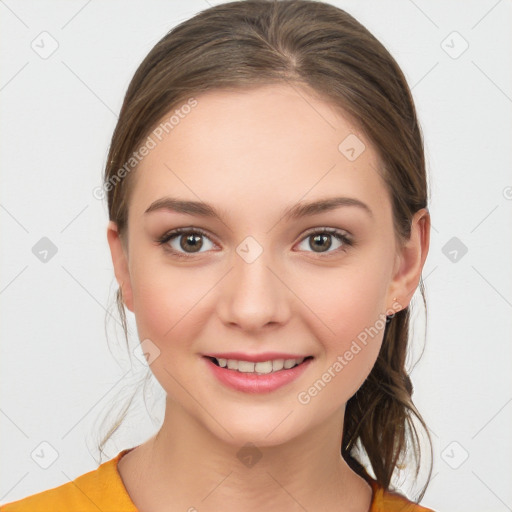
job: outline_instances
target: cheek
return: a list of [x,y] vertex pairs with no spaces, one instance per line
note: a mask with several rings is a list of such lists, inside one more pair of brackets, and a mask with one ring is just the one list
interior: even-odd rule
[[133,270],[132,283],[134,310],[139,336],[141,340],[149,338],[158,346],[164,347],[167,352],[180,340],[194,339],[194,329],[199,327],[200,322],[193,321],[201,311],[201,300],[210,287],[204,278],[195,280],[192,274],[179,269],[154,264],[141,266]]
[[316,337],[322,345],[316,376],[319,380],[318,385],[311,383],[316,388],[328,387],[327,395],[332,394],[332,404],[347,400],[357,391],[372,369],[381,347],[386,321],[382,307],[385,297],[386,283],[382,276],[383,269],[376,264],[372,269],[363,265],[347,267],[346,271],[337,271],[316,280],[319,286],[302,288],[304,301],[314,313],[310,318],[309,330],[316,333]]
[[155,355],[150,363],[152,372],[169,397],[180,403],[187,403],[190,399],[186,390],[195,389],[196,383],[194,373],[187,370],[194,347],[194,340],[201,338],[201,331],[204,327],[205,307],[207,303],[204,296],[212,286],[205,277],[194,279],[191,274],[177,268],[153,265],[148,265],[134,273],[132,284],[134,296],[134,310],[139,340],[150,340],[152,344],[142,346],[143,350]]
[[316,272],[316,276],[311,275],[295,288],[313,314],[311,318],[315,320],[317,324],[324,327],[317,333],[331,345],[341,344],[357,336],[361,331],[376,324],[382,313],[386,309],[384,304],[388,282],[384,279],[385,269],[378,265],[370,267],[363,265],[349,265],[342,269],[331,269],[327,273],[324,268]]

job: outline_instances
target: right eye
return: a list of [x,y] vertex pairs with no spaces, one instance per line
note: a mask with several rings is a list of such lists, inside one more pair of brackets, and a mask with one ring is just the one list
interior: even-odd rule
[[186,255],[192,255],[201,252],[205,252],[200,250],[204,245],[204,239],[208,240],[210,244],[214,245],[206,233],[202,230],[198,228],[178,228],[165,233],[158,241],[159,245],[165,245],[165,249],[180,257],[189,257]]

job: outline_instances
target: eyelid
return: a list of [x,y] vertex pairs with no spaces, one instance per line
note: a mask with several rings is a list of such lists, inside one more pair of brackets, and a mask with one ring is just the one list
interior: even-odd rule
[[320,234],[323,233],[344,235],[348,239],[352,239],[352,234],[348,231],[344,229],[325,226],[320,226],[318,227],[314,227],[307,230],[304,235],[301,239],[302,241],[306,237],[316,233]]

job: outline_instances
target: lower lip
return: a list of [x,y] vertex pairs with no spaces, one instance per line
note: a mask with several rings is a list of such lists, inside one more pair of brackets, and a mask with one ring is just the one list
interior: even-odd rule
[[285,369],[272,373],[259,375],[252,373],[245,373],[218,366],[208,358],[203,356],[203,358],[215,377],[223,384],[238,391],[249,393],[268,393],[276,390],[297,379],[306,369],[313,359],[307,359],[302,363],[290,369]]

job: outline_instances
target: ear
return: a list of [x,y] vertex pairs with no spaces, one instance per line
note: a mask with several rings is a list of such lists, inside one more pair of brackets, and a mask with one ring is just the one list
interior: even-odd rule
[[400,247],[395,264],[393,279],[388,292],[387,304],[395,303],[394,299],[396,296],[396,302],[400,304],[400,309],[405,309],[409,304],[418,286],[425,261],[428,253],[430,242],[430,216],[427,209],[423,208],[415,213],[411,222],[411,232],[410,237],[405,244]]
[[109,221],[107,229],[107,238],[111,253],[112,261],[117,282],[121,288],[123,301],[128,309],[133,312],[133,298],[131,282],[129,270],[127,249],[125,246],[124,241],[119,234],[117,224],[113,221]]

